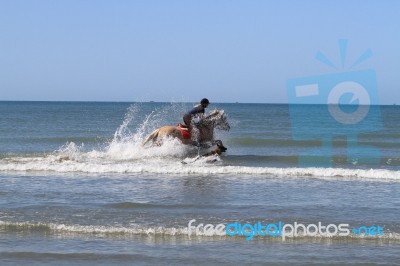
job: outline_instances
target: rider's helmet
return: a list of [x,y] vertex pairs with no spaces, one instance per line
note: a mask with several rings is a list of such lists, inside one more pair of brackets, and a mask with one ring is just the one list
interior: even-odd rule
[[203,98],[200,103],[203,104],[209,104],[209,100],[207,98]]

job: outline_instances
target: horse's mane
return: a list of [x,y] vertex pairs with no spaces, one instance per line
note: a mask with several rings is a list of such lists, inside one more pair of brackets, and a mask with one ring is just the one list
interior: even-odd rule
[[229,130],[230,127],[226,120],[226,117],[224,113],[224,110],[219,110],[215,109],[215,110],[210,111],[208,115],[203,119],[203,125],[211,125],[215,126],[219,129],[225,130]]
[[207,114],[207,118],[211,118],[210,119],[212,118],[215,119],[220,117],[224,115],[224,110],[220,110],[216,109],[211,111],[210,111],[208,115]]

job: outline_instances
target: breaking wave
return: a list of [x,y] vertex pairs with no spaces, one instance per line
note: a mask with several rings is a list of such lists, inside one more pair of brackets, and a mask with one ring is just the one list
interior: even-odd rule
[[[138,174],[145,173],[162,174],[185,175],[228,175],[232,176],[253,175],[262,175],[274,177],[305,177],[328,178],[349,178],[383,180],[400,180],[400,172],[396,171],[381,169],[368,169],[320,168],[292,168],[256,167],[243,166],[223,165],[223,159],[218,157],[204,158],[195,161],[190,158],[183,160],[190,163],[183,164],[179,158],[171,156],[167,147],[164,153],[173,158],[167,158],[163,156],[162,151],[156,151],[158,157],[154,158],[154,154],[147,150],[145,154],[140,154],[140,159],[132,160],[139,154],[135,153],[129,153],[130,157],[118,155],[111,159],[104,154],[94,154],[97,152],[90,152],[83,155],[79,155],[72,153],[66,157],[62,156],[63,155],[31,158],[21,157],[2,159],[0,163],[0,172],[30,172],[34,171],[56,173],[83,173],[106,174],[119,173]],[[174,156],[180,155],[178,151]]]
[[[232,238],[225,234],[221,235],[214,232],[206,232],[202,229],[195,233],[195,230],[188,230],[188,227],[172,227],[139,225],[135,224],[128,227],[120,226],[88,225],[71,225],[52,223],[18,222],[12,222],[0,221],[0,231],[11,233],[43,233],[49,235],[74,235],[78,236],[87,235],[94,235],[108,237],[126,237],[137,236],[160,237],[185,237],[196,238],[200,237],[223,238]],[[339,239],[361,240],[400,241],[400,234],[396,232],[386,232],[383,236],[378,237],[361,235],[335,236],[330,236],[318,234],[314,236],[304,236],[300,233],[298,237],[286,236],[286,239],[303,239],[307,238],[320,239]],[[281,237],[263,236],[264,237],[256,236],[253,240],[265,238],[274,239],[281,239]],[[245,236],[235,236],[235,238],[241,238],[245,239]]]

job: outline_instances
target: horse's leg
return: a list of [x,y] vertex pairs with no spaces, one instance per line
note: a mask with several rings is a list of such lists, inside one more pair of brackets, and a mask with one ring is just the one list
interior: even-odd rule
[[157,140],[160,130],[161,129],[157,129],[155,130],[143,141],[142,146],[146,145],[149,141],[152,141],[153,143]]
[[227,148],[223,146],[222,141],[218,140],[217,146],[214,150],[203,155],[202,156],[202,157],[206,157],[214,155],[220,155],[227,150]]

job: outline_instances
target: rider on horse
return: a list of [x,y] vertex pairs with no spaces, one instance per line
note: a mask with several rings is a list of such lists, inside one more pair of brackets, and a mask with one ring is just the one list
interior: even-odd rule
[[200,103],[201,104],[195,105],[193,109],[188,112],[184,114],[183,119],[185,125],[181,125],[181,127],[185,127],[188,128],[189,132],[191,132],[192,126],[191,127],[191,122],[194,117],[203,117],[203,116],[205,112],[205,108],[207,108],[209,104],[209,100],[207,98],[203,98]]

